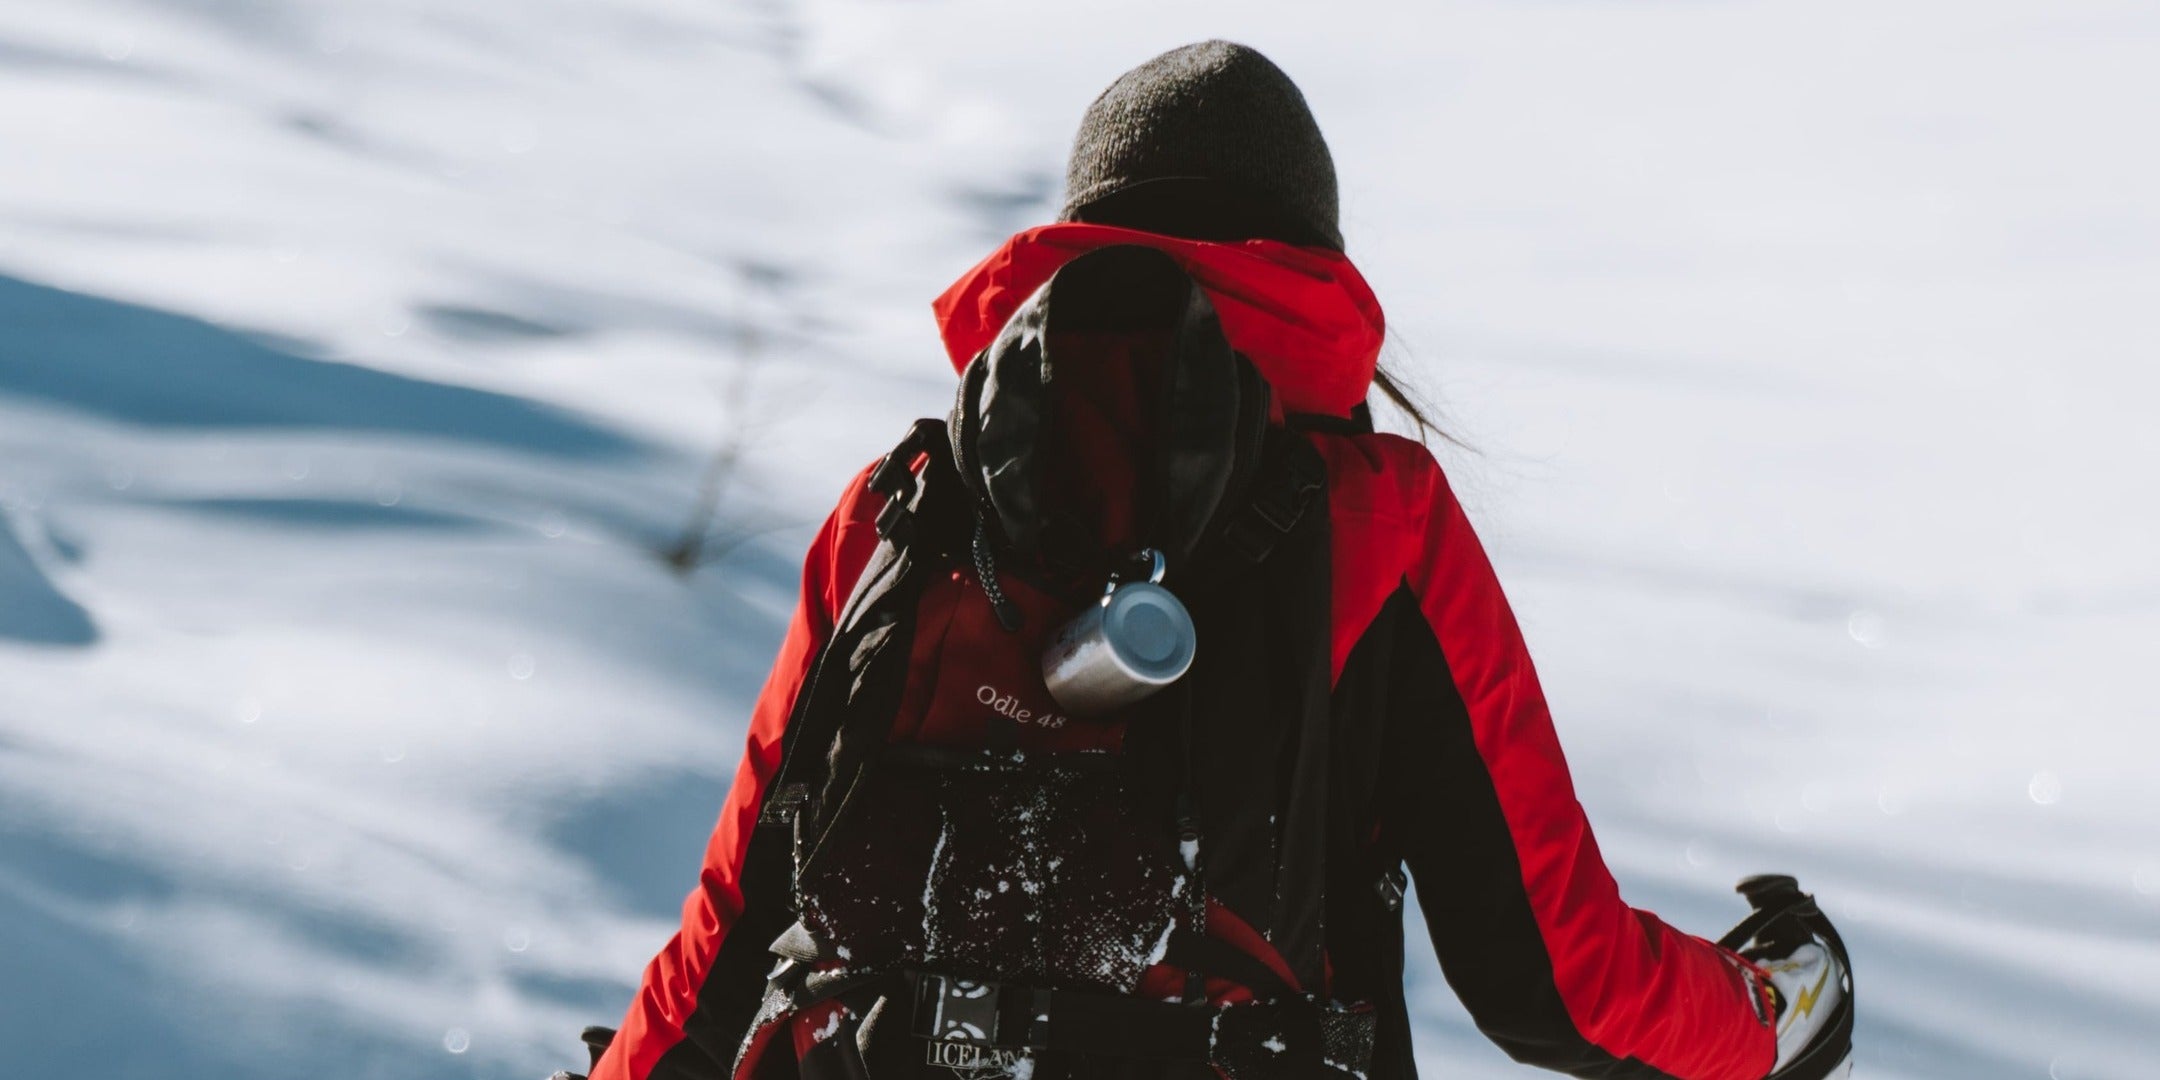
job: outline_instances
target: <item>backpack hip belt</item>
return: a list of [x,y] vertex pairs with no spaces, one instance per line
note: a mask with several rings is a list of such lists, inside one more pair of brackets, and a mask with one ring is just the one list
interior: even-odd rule
[[1320,1066],[1362,1075],[1371,1057],[1375,1017],[1369,1010],[1340,1009],[1305,997],[1222,1006],[1197,1006],[1098,993],[1005,985],[927,973],[906,975],[913,1002],[912,1034],[933,1044],[954,1043],[986,1049],[1062,1053],[1199,1062],[1217,1066],[1234,1080],[1303,1075]]
[[1214,1066],[1232,1080],[1288,1080],[1326,1069],[1363,1076],[1372,1056],[1376,1015],[1367,1008],[1347,1008],[1303,997],[1218,1006],[1155,1001],[1116,994],[1026,986],[924,972],[877,976],[812,971],[806,963],[784,961],[769,988],[769,1013],[800,1009],[847,994],[884,997],[909,1008],[908,1033],[924,1042],[924,1062],[954,1067],[1036,1053],[1192,1062]]

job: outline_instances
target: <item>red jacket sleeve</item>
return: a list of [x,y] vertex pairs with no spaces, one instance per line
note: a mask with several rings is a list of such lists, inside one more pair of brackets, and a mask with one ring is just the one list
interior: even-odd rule
[[[860,475],[814,539],[805,563],[799,604],[749,722],[747,746],[705,853],[698,886],[685,900],[681,929],[647,966],[640,987],[611,1046],[591,1074],[593,1080],[647,1080],[724,1076],[743,1032],[740,1022],[715,1022],[714,990],[725,989],[729,998],[754,1000],[770,958],[764,954],[772,934],[750,942],[730,938],[760,890],[745,888],[746,860],[765,795],[780,765],[783,734],[809,670],[877,542],[873,522],[877,497],[865,495]],[[718,987],[721,981],[757,982],[756,986]],[[722,950],[749,958],[728,964]]]
[[1760,994],[1747,963],[1709,942],[1680,932],[1623,902],[1579,802],[1524,640],[1477,536],[1436,466],[1423,453],[1411,501],[1425,513],[1404,579],[1403,640],[1412,662],[1399,664],[1398,711],[1406,698],[1419,714],[1392,721],[1415,732],[1401,754],[1393,828],[1414,876],[1443,970],[1484,1032],[1520,1060],[1585,1076],[1758,1080],[1772,1070],[1775,1037],[1759,1011]]

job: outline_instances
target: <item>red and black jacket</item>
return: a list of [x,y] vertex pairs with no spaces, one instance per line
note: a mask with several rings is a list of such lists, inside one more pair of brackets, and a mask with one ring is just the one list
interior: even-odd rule
[[[1247,599],[1196,604],[1195,617],[1218,656],[1193,674],[1219,728],[1202,742],[1218,778],[1213,805],[1273,759],[1239,757],[1281,739],[1325,739],[1326,785],[1251,783],[1260,801],[1271,791],[1325,791],[1323,805],[1270,805],[1285,818],[1267,856],[1274,875],[1325,879],[1308,911],[1259,884],[1209,883],[1242,918],[1223,920],[1238,941],[1303,990],[1372,1003],[1380,1015],[1372,1073],[1414,1076],[1401,982],[1402,926],[1371,885],[1406,864],[1445,974],[1482,1030],[1516,1059],[1582,1076],[1754,1080],[1770,1073],[1775,1042],[1748,962],[1626,905],[1601,859],[1573,786],[1525,645],[1477,537],[1434,459],[1422,444],[1338,420],[1359,413],[1382,336],[1380,309],[1354,268],[1338,254],[1265,241],[1213,244],[1093,225],[1058,225],[1023,233],[957,283],[936,305],[949,353],[965,376],[1042,286],[1082,254],[1123,245],[1162,252],[1203,291],[1223,334],[1271,388],[1272,439],[1293,439],[1323,477],[1324,513],[1310,515],[1295,549]],[[857,479],[811,545],[798,609],[750,723],[748,746],[684,911],[683,928],[656,958],[593,1080],[677,1080],[728,1077],[765,989],[769,942],[791,922],[787,850],[758,830],[805,683],[879,542],[878,520],[888,501]],[[1108,512],[1093,523],[1108,538],[1142,527]],[[1220,657],[1227,639],[1248,655]]]

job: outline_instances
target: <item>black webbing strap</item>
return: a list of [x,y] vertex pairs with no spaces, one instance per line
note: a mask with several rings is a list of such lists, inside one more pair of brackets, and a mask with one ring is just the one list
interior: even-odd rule
[[1110,994],[1023,987],[930,974],[909,975],[914,1005],[912,1031],[917,1037],[1005,1049],[1026,1049],[1191,1061],[1207,1061],[1215,1011]]
[[1757,875],[1743,880],[1736,889],[1751,903],[1754,911],[1719,939],[1718,944],[1728,950],[1737,951],[1786,920],[1795,920],[1804,932],[1821,936],[1830,946],[1839,962],[1850,969],[1849,954],[1833,925],[1823,916],[1812,895],[1800,891],[1796,878],[1785,875]]
[[1737,951],[1756,939],[1758,935],[1775,924],[1810,912],[1813,908],[1812,900],[1803,896],[1776,906],[1758,908],[1718,940],[1720,947],[1733,951]]
[[917,1037],[1005,1050],[1035,1050],[1091,1056],[1183,1061],[1224,1065],[1233,1077],[1276,1074],[1268,1065],[1329,1065],[1351,1073],[1362,1072],[1370,1060],[1374,1020],[1372,1012],[1331,1009],[1301,998],[1217,1007],[1187,1005],[1104,993],[1022,987],[930,974],[908,976],[915,1005],[912,1030]]
[[1259,565],[1293,531],[1316,500],[1326,481],[1325,463],[1301,436],[1285,431],[1275,431],[1266,439],[1250,502],[1222,525],[1216,550],[1208,556],[1208,561],[1227,563],[1222,567],[1209,567],[1209,576],[1225,576],[1231,568]]

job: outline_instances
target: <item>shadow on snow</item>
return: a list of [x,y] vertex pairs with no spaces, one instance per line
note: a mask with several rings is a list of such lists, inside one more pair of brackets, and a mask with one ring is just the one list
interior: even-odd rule
[[0,395],[43,402],[85,414],[148,427],[213,428],[282,428],[412,435],[564,458],[617,458],[644,452],[639,443],[567,412],[489,391],[429,382],[349,364],[316,359],[194,318],[0,277]]

